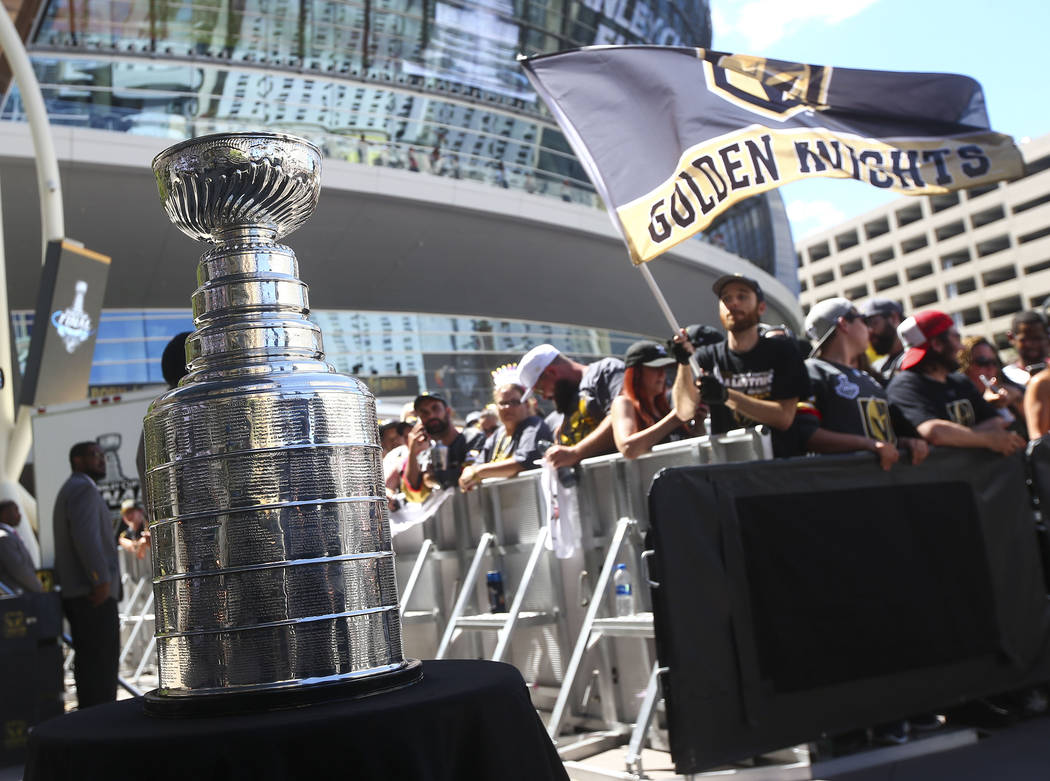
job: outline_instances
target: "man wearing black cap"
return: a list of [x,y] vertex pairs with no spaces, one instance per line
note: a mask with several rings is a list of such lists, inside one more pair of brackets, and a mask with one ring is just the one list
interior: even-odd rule
[[886,386],[897,372],[904,354],[904,347],[896,330],[904,319],[903,310],[896,301],[886,298],[873,298],[865,302],[859,309],[868,330],[869,344],[874,352],[883,357],[872,364],[872,374]]
[[484,440],[478,433],[470,440],[452,423],[451,411],[443,397],[436,394],[424,393],[416,397],[413,407],[419,420],[407,437],[408,455],[402,472],[402,489],[408,501],[422,501],[430,494],[430,488],[424,478],[424,471],[421,467],[420,456],[432,448],[432,441],[445,447],[445,464],[430,464],[425,471],[431,482],[445,488],[456,485],[464,466],[483,446]]
[[729,274],[718,278],[712,288],[719,301],[720,318],[727,332],[727,341],[702,347],[696,351],[704,375],[693,385],[682,372],[676,380],[673,394],[676,408],[685,409],[699,401],[711,407],[712,433],[721,433],[736,428],[765,424],[773,428],[773,454],[779,457],[798,454],[790,439],[782,435],[792,426],[798,399],[809,396],[809,379],[801,357],[791,342],[785,339],[759,337],[759,324],[766,307],[762,291],[757,281],[740,274]]

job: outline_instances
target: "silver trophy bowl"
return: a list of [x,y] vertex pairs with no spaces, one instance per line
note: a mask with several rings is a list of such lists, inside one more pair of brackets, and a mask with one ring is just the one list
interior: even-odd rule
[[209,135],[173,146],[152,161],[160,195],[171,221],[190,237],[213,244],[201,259],[192,304],[196,330],[186,341],[188,376],[152,404],[144,422],[148,514],[151,522],[159,686],[145,698],[147,713],[175,716],[293,706],[333,696],[352,696],[409,684],[421,676],[419,662],[404,659],[374,397],[360,380],[339,374],[325,361],[320,330],[308,318],[308,293],[292,250],[274,242],[304,224],[318,203],[321,153],[305,140],[279,133]]

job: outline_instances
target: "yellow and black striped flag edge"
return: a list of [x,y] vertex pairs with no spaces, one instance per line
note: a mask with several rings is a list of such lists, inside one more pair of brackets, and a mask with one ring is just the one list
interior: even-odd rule
[[967,76],[832,68],[684,47],[634,46],[595,46],[519,60],[529,79],[558,122],[606,206],[636,265],[652,259],[702,230],[736,202],[787,183],[810,177],[852,178],[903,194],[927,195],[969,188],[1022,175],[1024,162],[1011,137],[990,130],[980,84]]

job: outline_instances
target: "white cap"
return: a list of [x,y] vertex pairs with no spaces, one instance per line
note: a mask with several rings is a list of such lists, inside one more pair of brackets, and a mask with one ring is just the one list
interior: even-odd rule
[[541,344],[528,351],[519,362],[517,367],[520,384],[526,389],[522,401],[526,400],[532,393],[533,388],[542,373],[560,353],[556,348],[549,344]]

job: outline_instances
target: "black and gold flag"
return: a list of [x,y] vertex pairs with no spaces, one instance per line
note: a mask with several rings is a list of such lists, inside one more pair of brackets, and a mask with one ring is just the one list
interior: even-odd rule
[[557,119],[621,231],[636,265],[651,259],[708,226],[720,214],[739,200],[799,179],[818,176],[855,179],[905,194],[935,194],[1021,176],[1023,161],[1011,138],[990,130],[980,85],[968,76],[874,71],[815,66],[693,48],[645,46],[597,46],[521,60],[528,77]]

